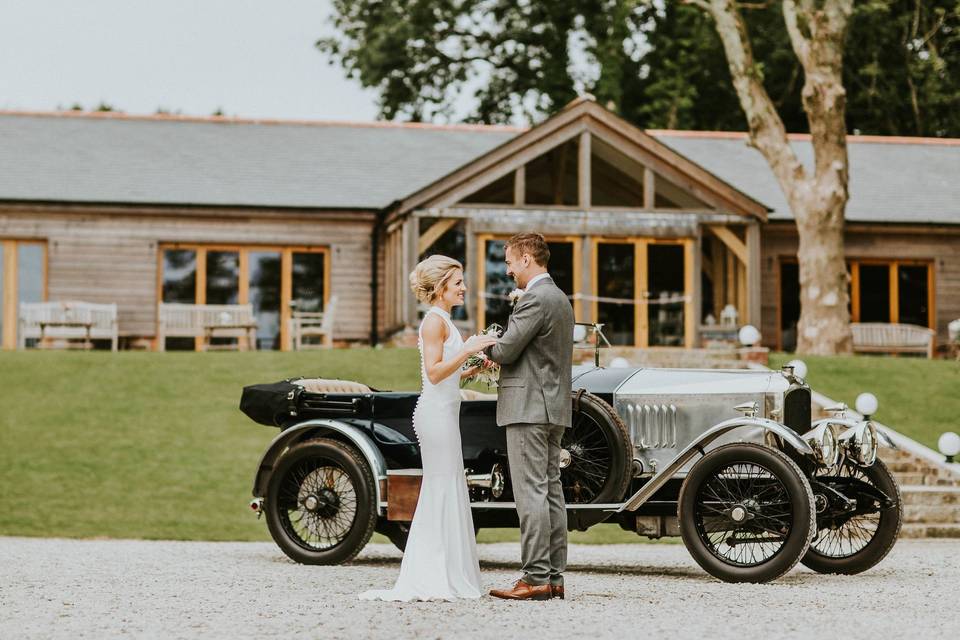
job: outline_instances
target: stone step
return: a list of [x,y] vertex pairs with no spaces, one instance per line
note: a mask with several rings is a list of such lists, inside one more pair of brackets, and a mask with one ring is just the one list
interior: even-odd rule
[[921,505],[905,505],[903,513],[903,523],[915,523],[934,524],[938,523],[947,524],[955,524],[960,525],[960,505],[939,505],[935,506]]
[[904,505],[929,506],[949,506],[960,505],[960,488],[956,487],[943,487],[912,485],[901,485],[901,494]]
[[927,476],[922,473],[897,473],[893,475],[900,486],[911,485],[926,485]]
[[905,524],[901,525],[900,538],[960,538],[960,524]]

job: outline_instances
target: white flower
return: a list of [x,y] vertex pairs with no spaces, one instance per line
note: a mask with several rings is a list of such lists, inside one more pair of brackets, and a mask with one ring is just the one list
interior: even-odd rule
[[519,289],[515,289],[508,294],[511,304],[515,306],[516,304],[524,294],[525,292],[524,290],[517,288]]

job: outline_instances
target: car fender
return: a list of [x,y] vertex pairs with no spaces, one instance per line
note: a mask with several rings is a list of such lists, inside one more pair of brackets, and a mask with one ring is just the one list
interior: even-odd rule
[[314,419],[297,424],[282,431],[268,446],[259,463],[254,481],[253,492],[254,497],[263,498],[266,494],[268,480],[277,460],[290,447],[304,440],[319,436],[333,435],[337,440],[346,441],[355,446],[370,467],[375,479],[375,491],[378,508],[382,504],[381,485],[387,474],[387,467],[383,456],[369,437],[358,427],[337,420],[325,419]]
[[814,456],[814,450],[791,429],[772,420],[756,417],[739,417],[730,419],[713,426],[679,452],[676,457],[655,475],[639,490],[629,498],[617,511],[633,511],[643,504],[697,454],[703,454],[704,448],[723,435],[742,428],[758,428],[778,436],[801,455]]

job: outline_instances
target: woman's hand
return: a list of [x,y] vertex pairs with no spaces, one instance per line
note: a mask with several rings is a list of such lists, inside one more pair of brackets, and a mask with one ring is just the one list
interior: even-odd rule
[[493,336],[481,335],[474,335],[465,341],[463,348],[464,353],[469,354],[478,353],[493,345],[497,342],[497,338]]
[[466,369],[462,370],[461,375],[461,379],[467,379],[472,377],[478,373],[482,368],[478,366],[474,366]]

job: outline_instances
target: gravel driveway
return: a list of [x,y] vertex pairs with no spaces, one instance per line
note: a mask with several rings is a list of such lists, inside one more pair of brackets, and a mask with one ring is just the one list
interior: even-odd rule
[[[0,638],[103,638],[120,636],[170,638],[472,638],[618,638],[871,637],[943,637],[960,632],[960,620],[955,597],[960,580],[960,542],[902,540],[880,566],[860,576],[819,576],[802,567],[769,585],[727,585],[708,577],[695,564],[681,545],[571,546],[566,601],[508,602],[486,597],[477,602],[396,604],[358,601],[355,594],[370,587],[390,587],[399,569],[399,554],[392,546],[371,545],[349,566],[311,567],[292,564],[272,543],[226,543],[0,538]],[[485,584],[504,586],[518,576],[515,543],[480,546]]]

